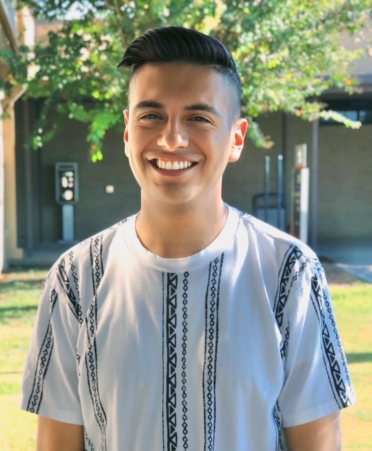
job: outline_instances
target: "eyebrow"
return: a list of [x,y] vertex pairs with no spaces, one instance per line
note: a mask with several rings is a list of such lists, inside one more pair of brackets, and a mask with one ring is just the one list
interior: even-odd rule
[[[210,113],[220,118],[221,117],[217,110],[212,106],[208,104],[202,103],[196,103],[198,104],[193,104],[185,106],[185,110],[192,111],[205,111]],[[165,105],[159,102],[151,100],[145,100],[140,102],[134,107],[134,111],[135,110],[146,108],[164,109]]]
[[146,100],[139,102],[134,108],[134,110],[136,110],[144,108],[151,108],[162,109],[166,107],[162,104],[158,102],[150,100]]

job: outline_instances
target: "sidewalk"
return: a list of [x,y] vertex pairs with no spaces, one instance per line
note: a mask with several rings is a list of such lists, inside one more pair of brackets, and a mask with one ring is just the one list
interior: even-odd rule
[[335,265],[335,266],[372,284],[372,240],[362,240],[338,241],[333,241],[320,242],[318,245],[317,252],[319,257],[324,257],[332,261]]
[[21,260],[10,260],[9,263],[10,267],[15,268],[43,268],[48,269],[55,263],[62,253],[66,251],[74,245],[74,243],[68,244],[57,244],[57,243],[35,249],[30,256],[27,256],[25,251],[24,254],[24,258]]

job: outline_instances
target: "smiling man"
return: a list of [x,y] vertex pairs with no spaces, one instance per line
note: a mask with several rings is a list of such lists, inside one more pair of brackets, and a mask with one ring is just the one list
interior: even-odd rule
[[140,212],[71,249],[52,268],[45,283],[25,369],[21,407],[39,415],[37,451],[203,451],[340,451],[339,410],[354,403],[355,399],[334,318],[323,270],[314,253],[303,243],[225,204],[221,196],[222,177],[227,164],[239,160],[248,123],[240,117],[240,81],[232,57],[219,41],[192,30],[176,27],[148,30],[128,47],[120,64],[132,68],[129,92],[129,108],[125,112],[125,152],[135,177],[141,188],[141,207]]

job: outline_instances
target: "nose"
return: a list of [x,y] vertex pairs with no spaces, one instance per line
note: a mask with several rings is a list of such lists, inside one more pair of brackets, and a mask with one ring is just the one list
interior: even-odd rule
[[165,150],[170,151],[174,151],[179,148],[186,148],[189,143],[188,134],[183,128],[181,124],[176,120],[168,121],[161,133],[157,141],[157,145]]

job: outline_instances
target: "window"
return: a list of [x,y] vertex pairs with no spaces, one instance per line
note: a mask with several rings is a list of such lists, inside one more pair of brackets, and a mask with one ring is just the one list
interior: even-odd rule
[[[351,120],[355,121],[359,121],[364,124],[372,124],[372,99],[361,99],[339,100],[326,100],[326,99],[322,101],[327,104],[326,110],[332,110],[337,112],[341,114]],[[320,123],[323,125],[341,125],[340,123],[331,119],[320,118]]]

